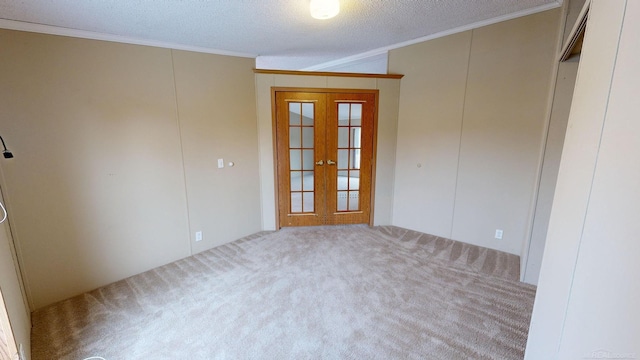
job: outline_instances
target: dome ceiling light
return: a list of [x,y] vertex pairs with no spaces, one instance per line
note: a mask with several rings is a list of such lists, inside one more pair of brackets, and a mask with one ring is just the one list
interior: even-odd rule
[[332,18],[336,16],[340,11],[340,7],[339,0],[310,0],[310,12],[312,17],[314,18],[323,20]]

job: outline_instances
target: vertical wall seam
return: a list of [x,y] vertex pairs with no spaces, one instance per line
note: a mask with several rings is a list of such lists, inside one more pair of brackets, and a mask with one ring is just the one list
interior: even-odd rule
[[187,225],[188,234],[187,235],[187,239],[189,246],[189,255],[193,255],[193,245],[191,239],[191,223],[189,201],[187,181],[185,160],[182,130],[180,120],[180,116],[178,98],[177,82],[176,82],[174,54],[174,50],[170,49],[171,61],[171,68],[172,72],[175,107],[176,124],[178,130],[180,150],[183,174],[183,178],[185,198]]
[[474,30],[470,30],[471,33],[469,41],[469,45],[466,74],[465,85],[462,103],[462,110],[460,126],[460,131],[458,151],[455,179],[454,184],[453,204],[452,208],[451,219],[451,224],[449,236],[450,239],[453,239],[453,234],[456,208],[460,167],[461,153],[463,133],[464,123],[466,104],[466,100],[468,88],[469,77],[472,46],[473,38],[474,34]]
[[[569,307],[572,297],[575,278],[579,257],[582,247],[583,238],[590,205],[593,187],[598,167],[598,161],[601,148],[603,135],[605,128],[610,102],[612,86],[615,76],[620,46],[620,42],[625,23],[627,4],[627,0],[625,0],[622,15],[622,19],[619,30],[616,49],[613,62],[613,67],[609,84],[609,91],[607,96],[599,140],[590,184],[579,240],[573,267],[567,300],[564,307],[564,315],[558,345],[557,354],[559,354],[565,334],[565,329]],[[592,6],[595,4],[592,2]]]

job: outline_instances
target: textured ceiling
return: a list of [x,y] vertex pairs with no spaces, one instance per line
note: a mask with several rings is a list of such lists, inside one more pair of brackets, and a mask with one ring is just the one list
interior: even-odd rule
[[[478,23],[530,13],[558,6],[563,0],[340,0],[342,12],[331,20],[316,20],[309,16],[309,0],[56,0],[0,0],[0,23],[0,27],[22,29],[56,33],[73,33],[68,29],[116,36],[170,47],[199,49],[205,51],[256,57],[275,68],[299,69],[425,37]],[[31,26],[36,24],[58,28]],[[93,37],[85,33],[78,36]]]

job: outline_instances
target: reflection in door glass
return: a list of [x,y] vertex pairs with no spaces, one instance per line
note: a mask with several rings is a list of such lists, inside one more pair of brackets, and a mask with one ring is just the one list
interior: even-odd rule
[[289,137],[290,191],[290,213],[311,213],[315,212],[314,205],[314,113],[314,103],[289,102]]
[[360,211],[360,200],[359,202],[360,178],[361,135],[362,113],[362,104],[354,103],[338,103],[338,136],[337,165],[338,169],[337,178],[337,212]]

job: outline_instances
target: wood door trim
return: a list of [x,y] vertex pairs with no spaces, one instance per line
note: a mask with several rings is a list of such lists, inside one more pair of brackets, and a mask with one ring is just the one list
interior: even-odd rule
[[317,93],[347,93],[345,94],[354,93],[369,93],[379,95],[379,89],[352,89],[330,88],[312,88],[290,87],[272,87],[272,98],[274,97],[276,92],[294,92]]
[[281,230],[280,222],[279,199],[280,199],[278,167],[278,158],[277,135],[277,114],[276,109],[277,105],[276,92],[278,92],[272,86],[271,97],[272,127],[272,139],[274,175],[274,184],[275,206],[275,219],[276,223],[275,230]]
[[292,75],[315,76],[347,77],[358,78],[369,78],[392,79],[400,79],[405,76],[402,74],[382,74],[360,73],[331,72],[304,71],[282,70],[254,69],[254,74],[263,74],[286,75]]
[[371,166],[371,176],[370,213],[369,226],[374,226],[375,193],[376,186],[377,152],[378,128],[379,95],[379,93],[376,93],[374,98],[375,104],[374,112],[373,125],[372,153]]
[[370,195],[369,226],[374,226],[375,200],[375,187],[376,183],[378,126],[379,98],[379,89],[351,89],[329,88],[314,88],[292,87],[271,87],[272,136],[272,142],[274,170],[274,180],[275,210],[276,230],[281,230],[280,221],[279,201],[280,195],[279,186],[278,163],[277,133],[276,92],[296,92],[319,93],[369,93],[374,95],[373,128],[371,171],[370,179],[371,183]]

